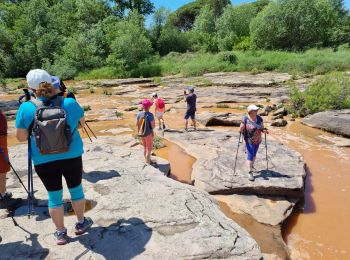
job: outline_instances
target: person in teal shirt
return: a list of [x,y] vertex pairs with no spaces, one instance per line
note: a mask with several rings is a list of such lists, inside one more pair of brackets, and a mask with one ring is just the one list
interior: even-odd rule
[[[50,215],[56,227],[55,237],[57,245],[63,245],[69,242],[69,238],[64,223],[63,192],[62,177],[64,177],[70,193],[73,207],[78,220],[75,226],[75,234],[80,235],[86,232],[93,222],[90,218],[84,216],[85,206],[85,198],[82,185],[82,173],[83,167],[82,163],[83,143],[78,130],[78,126],[84,126],[85,122],[84,117],[84,111],[74,99],[70,98],[64,98],[60,105],[66,112],[67,119],[67,123],[70,127],[72,135],[72,141],[67,152],[52,154],[41,154],[32,135],[30,137],[32,158],[35,170],[48,192],[48,205]],[[54,97],[55,93],[51,77],[46,71],[39,69],[29,71],[27,75],[27,81],[29,88],[35,92],[37,99],[44,102]],[[16,136],[19,141],[28,141],[29,129],[34,119],[36,107],[32,102],[28,101],[21,104],[16,117]]]

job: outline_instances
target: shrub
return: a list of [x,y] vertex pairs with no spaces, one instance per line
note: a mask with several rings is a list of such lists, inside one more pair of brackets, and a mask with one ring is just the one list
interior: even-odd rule
[[25,88],[26,84],[25,83],[21,83],[17,85],[17,89],[20,89]]
[[226,52],[222,52],[218,54],[218,58],[220,62],[221,61],[227,62],[231,64],[236,64],[238,63],[238,59],[236,55],[232,52],[228,52],[230,51]]
[[70,92],[74,94],[77,94],[78,92],[76,88],[72,87],[68,87],[67,89],[69,93]]
[[226,104],[217,104],[217,108],[226,108],[224,109],[229,108],[230,108],[230,106]]
[[123,113],[118,111],[115,112],[116,117],[120,118],[123,117]]
[[84,111],[90,111],[91,110],[91,106],[89,105],[83,105],[82,107]]
[[303,92],[296,87],[294,84],[289,87],[288,93],[290,100],[288,107],[289,112],[294,116],[304,116],[310,113],[315,113],[328,110],[334,110],[345,109],[350,108],[350,80],[349,76],[339,72],[331,73],[324,76],[311,85]]
[[103,88],[103,94],[109,96],[113,95],[112,94],[111,91],[107,88]]

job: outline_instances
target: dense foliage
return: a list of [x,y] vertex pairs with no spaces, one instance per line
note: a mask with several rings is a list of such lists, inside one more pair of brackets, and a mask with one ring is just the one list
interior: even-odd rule
[[291,86],[289,93],[291,98],[289,110],[297,116],[304,116],[310,113],[314,113],[329,110],[336,110],[350,108],[350,81],[349,76],[339,72],[328,74],[322,77],[303,91],[299,90],[296,86]]
[[[104,77],[145,76],[159,75],[167,71],[163,65],[181,53],[194,52],[199,54],[185,56],[194,58],[188,68],[197,71],[218,69],[229,70],[240,70],[244,68],[257,71],[264,70],[282,70],[323,73],[329,71],[334,59],[337,68],[341,67],[348,68],[347,63],[338,64],[338,55],[334,54],[330,64],[323,63],[326,58],[313,57],[317,62],[309,62],[312,58],[305,54],[308,60],[304,63],[295,58],[294,63],[279,59],[287,55],[284,51],[304,51],[311,48],[330,47],[336,50],[339,45],[350,44],[350,18],[342,0],[279,0],[275,1],[261,0],[251,3],[233,6],[229,0],[198,0],[190,3],[173,12],[164,8],[155,10],[151,0],[28,0],[18,1],[2,0],[0,4],[0,77],[22,77],[32,68],[46,68],[52,73],[64,78]],[[209,58],[212,53],[215,57],[234,57],[234,63],[228,63],[217,58],[210,60],[205,64],[197,64],[207,53]],[[153,13],[153,22],[146,26],[145,17]],[[235,51],[235,55],[227,53],[215,56],[220,51],[225,52]],[[291,53],[288,57],[292,58],[305,56]],[[279,51],[275,53],[262,52],[263,49]],[[206,68],[210,63],[214,68]],[[248,51],[244,55],[240,51]]]

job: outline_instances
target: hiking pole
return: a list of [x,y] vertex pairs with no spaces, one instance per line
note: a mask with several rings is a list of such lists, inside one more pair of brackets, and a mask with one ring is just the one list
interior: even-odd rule
[[236,166],[238,155],[239,148],[240,144],[240,141],[242,133],[240,131],[238,142],[236,155],[235,159],[234,168],[234,173],[236,173]]
[[92,140],[90,136],[85,127],[86,126],[83,126],[79,121],[79,124],[82,128],[84,133],[85,132],[86,133],[90,141],[91,143],[92,141]]
[[264,131],[265,129],[265,144],[266,156],[267,170],[267,172],[269,168],[268,163],[267,147],[267,136],[266,138],[267,134],[266,132],[267,130],[265,127]]
[[34,208],[33,187],[33,174],[32,170],[31,151],[31,140],[29,135],[28,140],[28,192],[28,198],[27,196],[28,202],[28,218],[30,219],[31,214],[34,214],[35,213]]
[[95,134],[90,127],[86,121],[85,124],[91,132],[96,139],[97,139],[96,135]]
[[6,155],[1,147],[0,148],[0,152],[2,155],[2,156],[4,159],[8,164],[16,176],[23,187],[28,194],[28,191],[23,182],[16,171],[13,166],[9,160],[9,159]]

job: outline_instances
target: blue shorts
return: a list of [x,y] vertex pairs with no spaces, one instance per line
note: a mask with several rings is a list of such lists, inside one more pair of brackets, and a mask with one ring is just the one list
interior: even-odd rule
[[195,119],[195,115],[196,111],[191,111],[187,110],[185,114],[184,119],[187,120],[190,118],[193,120]]
[[246,141],[245,144],[246,142],[247,154],[247,160],[252,161],[253,161],[253,160],[256,155],[259,148],[259,145],[261,144],[252,144]]

